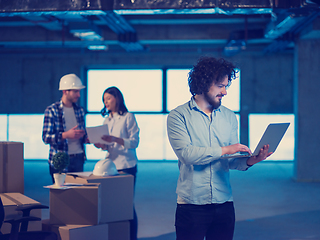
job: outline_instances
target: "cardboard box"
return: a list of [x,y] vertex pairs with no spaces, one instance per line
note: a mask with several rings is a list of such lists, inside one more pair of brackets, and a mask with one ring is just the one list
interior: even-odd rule
[[[130,222],[128,221],[114,222],[106,224],[95,225],[91,226],[85,225],[66,225],[62,226],[58,225],[51,225],[49,219],[47,219],[42,221],[42,227],[43,231],[51,231],[56,233],[61,240],[86,239],[93,239],[97,240],[101,239],[106,240],[130,240]],[[93,235],[94,234],[88,235],[91,231],[95,231],[94,235],[95,234],[99,234],[99,236]],[[69,238],[63,237],[65,236],[69,236]],[[83,236],[85,238],[80,238]]]
[[84,186],[79,186],[67,189],[50,189],[50,224],[55,225],[65,225],[69,224],[80,225],[96,225],[101,223],[101,219],[100,215],[101,211],[101,201],[100,184],[92,184]]
[[105,223],[123,221],[129,220],[133,219],[133,215],[134,179],[132,175],[128,174],[121,174],[116,176],[100,177],[91,174],[89,175],[87,171],[83,173],[71,173],[67,174],[65,182],[68,183],[101,183],[101,200],[102,204],[101,209],[101,223]]
[[23,142],[6,142],[0,141],[0,193],[15,192],[24,193],[24,165],[23,146]]
[[123,221],[119,222],[113,222],[109,223],[109,229],[108,240],[130,240],[130,222],[128,221]]
[[[4,206],[5,216],[5,220],[11,219],[15,217],[22,217],[22,212],[20,211],[16,211],[17,206],[19,206],[29,204],[40,204],[40,203],[20,193],[0,193],[0,196]],[[28,231],[40,231],[42,230],[42,226],[41,221],[30,221],[28,224]],[[1,226],[1,231],[3,234],[10,233],[11,229],[11,224],[9,223],[3,223],[2,228]],[[41,209],[34,209],[30,211],[30,216],[41,218],[42,213]]]
[[[57,235],[59,240],[91,240],[89,239],[96,240],[108,240],[108,224],[103,224],[101,225],[66,225],[62,226],[56,225],[51,225],[50,227],[50,231],[55,232]],[[118,238],[118,240],[122,239]]]
[[[59,240],[86,240],[90,239],[99,240],[108,240],[108,224],[92,225],[51,225],[49,219],[47,219],[42,221],[43,231],[47,231],[54,232],[57,234]],[[117,239],[120,240],[121,238]]]

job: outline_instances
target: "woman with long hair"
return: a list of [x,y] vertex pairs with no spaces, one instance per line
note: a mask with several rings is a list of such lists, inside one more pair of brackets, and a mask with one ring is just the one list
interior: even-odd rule
[[[95,144],[96,147],[108,151],[106,158],[111,159],[115,164],[118,171],[134,175],[134,185],[136,181],[137,165],[137,160],[136,149],[139,143],[139,129],[134,115],[127,110],[122,93],[117,87],[110,87],[105,90],[103,94],[102,99],[104,106],[101,112],[102,116],[106,118],[103,123],[108,125],[109,135],[104,135],[102,138],[107,144]],[[130,240],[137,240],[137,216],[134,208],[134,219],[130,221]]]

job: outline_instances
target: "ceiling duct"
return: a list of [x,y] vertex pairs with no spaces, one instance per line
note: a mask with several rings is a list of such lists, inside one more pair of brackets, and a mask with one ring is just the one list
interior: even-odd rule
[[29,15],[23,15],[23,18],[27,20],[33,24],[36,25],[40,26],[52,31],[58,31],[62,30],[62,24],[60,20],[53,16],[49,15],[33,15],[27,14]]
[[127,52],[142,51],[145,49],[137,40],[137,35],[135,30],[122,16],[110,11],[103,15],[98,15],[99,19],[106,22],[110,29],[118,35],[118,39],[120,46],[126,50]]
[[104,15],[100,15],[97,17],[101,19],[100,20],[104,21],[107,23],[111,30],[118,34],[124,34],[127,32],[135,32],[134,28],[120,15],[117,14],[111,11],[109,11]]
[[[51,0],[0,0],[0,16],[7,20],[0,21],[0,25],[5,30],[2,34],[1,38],[3,46],[41,46],[50,46],[59,44],[60,39],[66,46],[86,47],[93,44],[102,46],[118,44],[127,51],[141,51],[146,49],[136,40],[140,37],[142,43],[158,45],[177,44],[191,45],[200,44],[206,47],[213,43],[221,50],[221,46],[227,42],[224,49],[228,55],[249,47],[251,43],[261,46],[272,41],[276,41],[286,35],[290,35],[287,42],[291,41],[293,35],[300,31],[299,29],[309,21],[309,14],[313,11],[319,11],[319,0],[228,0],[190,0],[186,1],[178,0]],[[180,31],[176,31],[178,24],[199,24],[204,20],[214,28],[218,28],[224,24],[229,24],[227,29],[223,29],[223,34],[217,36],[216,32],[199,29],[194,29],[195,34],[183,34],[184,25]],[[251,15],[261,15],[252,17],[264,21],[260,24],[256,21],[254,25],[250,25],[252,29],[260,28],[259,33],[254,30],[234,31],[243,29],[243,27],[233,28],[230,22],[226,23],[225,20],[243,19]],[[157,36],[156,30],[148,28],[152,31],[146,31],[142,25],[156,25],[151,23],[153,19],[158,28],[171,34],[164,38]],[[40,35],[30,35],[24,34],[20,35],[19,28],[27,25],[31,29],[35,29]],[[64,30],[68,30],[74,35],[83,40],[79,42]],[[262,30],[263,34],[259,39],[252,37],[250,33],[258,35]],[[108,33],[108,26],[116,35]],[[265,31],[266,21],[271,21],[266,30]],[[156,14],[165,14],[162,16],[151,16]],[[149,14],[144,16],[131,16],[138,15]],[[148,23],[140,23],[138,21],[144,21]],[[48,35],[48,31],[54,31]]]
[[305,4],[307,5],[308,4],[318,4],[316,5],[320,6],[320,0],[305,0]]
[[[113,1],[107,0],[58,0],[54,1],[48,0],[0,0],[0,14],[6,16],[20,16],[32,22],[49,30],[63,30],[63,25],[66,26],[70,33],[84,41],[102,41],[103,39],[102,33],[99,26],[91,21],[89,17],[93,15],[98,19],[104,23],[114,32],[118,35],[119,44],[128,52],[135,51],[140,51],[145,48],[138,42],[135,29],[121,16],[113,12]],[[91,42],[87,44],[91,46]]]
[[231,33],[228,41],[224,48],[224,53],[226,56],[230,56],[234,55],[239,52],[246,49],[248,40],[256,39],[260,39],[262,38],[264,33],[262,29],[255,29],[251,30],[247,30],[235,31]]
[[[301,37],[301,31],[304,29],[314,21],[320,14],[320,12],[314,12],[311,13],[307,16],[299,17],[299,21],[295,21],[290,27],[283,27],[281,34],[276,34],[276,39],[263,51],[266,53],[270,53],[283,51],[289,48],[293,48],[295,40],[299,37]],[[277,33],[277,29],[274,30],[274,32]]]
[[301,16],[294,14],[288,15],[288,12],[277,17],[277,20],[273,21],[270,22],[266,28],[265,33],[265,37],[268,38],[275,39],[281,36],[292,29],[295,26],[300,23],[304,21],[306,17],[305,16]]
[[262,0],[258,1],[254,0],[239,0],[235,1],[213,0],[202,1],[196,0],[183,1],[179,0],[156,0],[158,1],[150,0],[114,0],[114,11],[120,14],[180,14],[178,13],[184,14],[188,13],[197,14],[205,13],[228,14],[255,14],[270,13],[272,6],[272,1],[268,0]]
[[86,22],[71,22],[68,24],[69,32],[75,36],[83,40],[91,41],[98,40],[103,40],[103,39],[100,28],[89,21],[84,21]]

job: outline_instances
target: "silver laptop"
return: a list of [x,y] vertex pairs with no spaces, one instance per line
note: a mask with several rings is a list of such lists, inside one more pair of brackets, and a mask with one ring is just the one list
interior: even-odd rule
[[230,158],[249,157],[258,155],[261,148],[265,145],[269,144],[269,152],[275,152],[279,144],[287,130],[290,124],[291,123],[272,123],[267,126],[267,127],[259,142],[254,151],[252,155],[251,155],[246,152],[243,154],[237,154],[225,156],[221,157],[221,159]]

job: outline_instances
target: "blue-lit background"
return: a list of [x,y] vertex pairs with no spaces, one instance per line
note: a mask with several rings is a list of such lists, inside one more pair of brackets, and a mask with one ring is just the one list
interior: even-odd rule
[[[164,70],[160,69],[146,70],[109,70],[93,69],[87,71],[87,93],[82,95],[86,97],[87,106],[86,123],[87,127],[100,125],[103,123],[103,119],[99,112],[103,108],[102,95],[105,89],[111,86],[116,86],[122,91],[128,110],[135,114],[140,130],[140,144],[137,150],[138,160],[178,160],[172,150],[167,137],[166,130],[166,120],[168,112],[177,106],[184,103],[190,99],[191,95],[188,88],[187,79],[187,75],[190,69],[170,69]],[[2,114],[0,117],[0,141],[19,141],[24,142],[24,155],[25,159],[38,159],[40,160],[48,158],[49,146],[44,144],[41,140],[43,120],[43,114]],[[294,157],[294,114],[248,114],[248,140],[250,149],[253,150],[257,144],[267,125],[272,122],[291,122],[290,126],[277,150],[268,160],[287,160],[292,161]],[[240,103],[240,92],[241,81],[240,73],[228,90],[228,94],[223,99],[222,104],[234,111],[237,115],[239,123],[239,137],[241,134],[240,121],[239,114],[241,114]],[[96,160],[104,158],[105,153],[91,145],[87,145],[86,149],[88,160]]]

